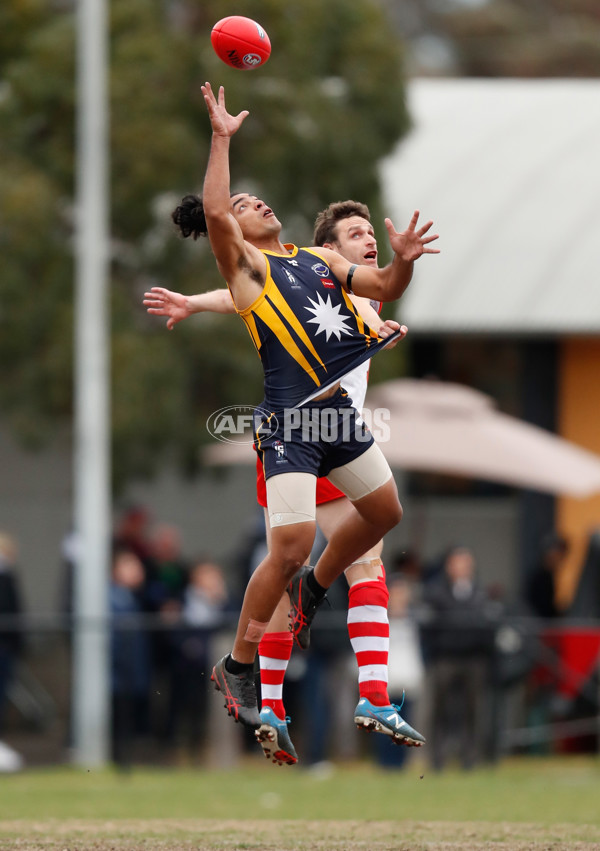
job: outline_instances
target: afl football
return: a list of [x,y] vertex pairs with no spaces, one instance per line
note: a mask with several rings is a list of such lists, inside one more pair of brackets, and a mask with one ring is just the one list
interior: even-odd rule
[[229,16],[222,19],[215,24],[211,33],[211,42],[214,50],[221,60],[233,68],[244,70],[252,70],[264,64],[269,58],[271,51],[270,39],[265,31],[258,23],[251,19],[243,16]]

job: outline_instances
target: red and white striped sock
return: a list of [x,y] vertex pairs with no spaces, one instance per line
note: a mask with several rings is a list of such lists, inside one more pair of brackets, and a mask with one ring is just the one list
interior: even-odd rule
[[356,583],[350,587],[348,599],[348,631],[352,646],[356,656],[359,672],[359,694],[372,702],[375,706],[384,706],[390,703],[387,689],[388,683],[389,623],[387,610],[389,594],[384,577],[377,580]]
[[289,632],[273,632],[264,634],[258,646],[260,673],[262,707],[270,707],[278,718],[282,720],[286,717],[282,696],[284,678],[293,647],[293,635]]

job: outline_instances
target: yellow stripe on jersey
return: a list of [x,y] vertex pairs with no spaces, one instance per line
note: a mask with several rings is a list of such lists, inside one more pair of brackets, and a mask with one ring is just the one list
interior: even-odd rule
[[254,317],[252,313],[248,315],[243,317],[253,342],[257,350],[259,352],[262,344],[259,336],[258,331]]
[[263,321],[275,335],[286,350],[311,378],[317,386],[320,386],[320,382],[316,375],[315,371],[294,340],[288,328],[270,303],[265,300],[253,310],[255,315]]
[[365,323],[356,307],[344,289],[342,288],[341,292],[347,307],[353,312],[356,317],[358,331],[366,337],[367,347],[372,342],[371,338],[378,339],[378,334]]
[[268,296],[287,321],[320,365],[326,367],[313,345],[305,329],[302,325],[273,281],[269,291]]

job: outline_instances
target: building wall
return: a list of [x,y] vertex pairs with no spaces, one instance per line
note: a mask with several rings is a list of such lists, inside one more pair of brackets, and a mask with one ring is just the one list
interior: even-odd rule
[[72,466],[68,439],[58,439],[51,451],[25,452],[15,442],[7,432],[0,429],[0,529],[15,538],[19,551],[19,580],[27,611],[32,613],[57,611],[61,591],[61,542],[71,523]]
[[487,588],[500,591],[506,600],[511,602],[520,599],[522,583],[522,571],[520,557],[520,528],[522,509],[520,496],[485,497],[471,496],[408,496],[404,491],[402,475],[395,474],[404,510],[402,522],[386,536],[383,555],[384,564],[391,566],[394,555],[406,549],[414,550],[427,566],[435,563],[447,548],[454,545],[465,545],[473,551],[477,566],[479,580]]
[[[24,452],[5,431],[0,430],[0,529],[15,538],[20,549],[19,568],[25,606],[28,613],[53,614],[61,609],[64,575],[61,557],[62,540],[70,529],[72,517],[72,453],[70,441],[65,437],[43,452]],[[171,471],[164,471],[156,480],[133,484],[115,507],[115,518],[121,504],[132,502],[146,506],[154,521],[174,524],[181,530],[184,553],[188,558],[204,553],[222,562],[227,569],[233,571],[236,553],[250,536],[257,517],[254,467],[249,465],[210,472],[192,481],[182,481]]]
[[[600,392],[600,340],[596,338],[565,338],[561,345],[559,373],[559,418],[558,427],[560,435],[595,453],[600,455],[600,429],[598,411]],[[557,527],[571,542],[571,550],[560,579],[559,594],[560,601],[565,605],[570,602],[576,589],[581,569],[585,558],[590,532],[600,528],[600,493],[587,499],[559,498],[557,508]]]
[[[71,446],[65,437],[43,453],[26,453],[0,428],[0,529],[16,537],[20,548],[20,574],[27,612],[46,614],[60,611],[63,570],[61,562],[61,544],[70,527],[72,512],[72,469]],[[243,586],[245,577],[238,574],[237,557],[256,534],[260,535],[260,513],[255,500],[255,468],[251,464],[213,470],[192,481],[183,481],[172,471],[164,471],[155,481],[135,483],[129,489],[123,500],[146,506],[155,522],[172,523],[181,529],[184,554],[191,558],[205,552],[223,563],[235,585]],[[410,499],[405,493],[401,474],[396,475],[405,510],[404,520],[386,539],[384,558],[390,563],[394,554],[409,547],[415,548],[427,562],[437,558],[447,546],[460,542],[473,548],[484,584],[502,584],[511,596],[517,593],[519,583],[518,544],[519,507],[516,498],[495,499],[424,497]]]

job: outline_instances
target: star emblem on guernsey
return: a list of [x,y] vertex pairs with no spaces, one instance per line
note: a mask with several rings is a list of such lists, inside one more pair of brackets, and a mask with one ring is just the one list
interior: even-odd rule
[[330,295],[328,295],[326,301],[323,300],[321,294],[317,293],[317,301],[307,298],[313,306],[304,308],[314,314],[314,318],[308,320],[308,324],[314,323],[318,326],[316,334],[325,333],[327,342],[333,334],[340,341],[342,333],[352,335],[352,330],[343,324],[351,320],[349,316],[340,315],[341,305],[333,306]]

